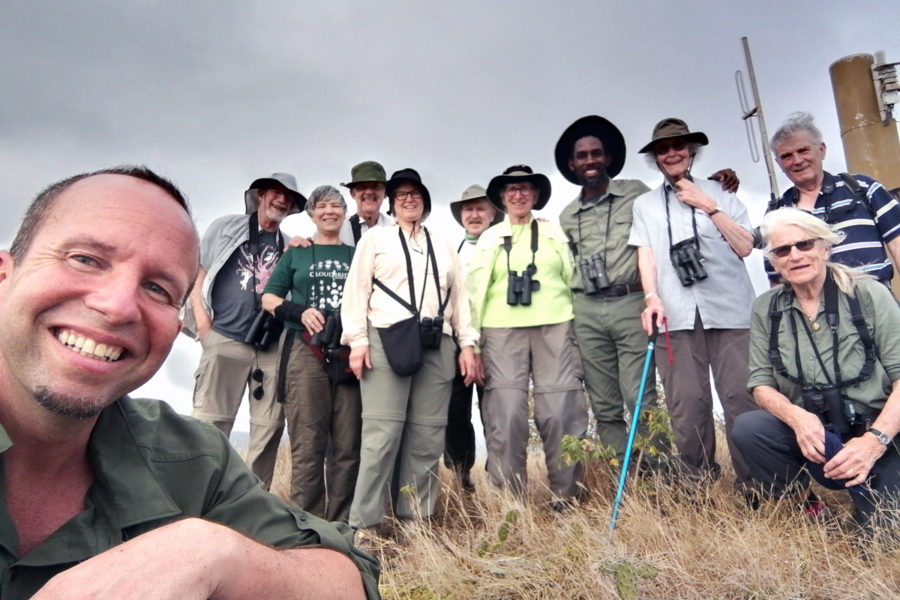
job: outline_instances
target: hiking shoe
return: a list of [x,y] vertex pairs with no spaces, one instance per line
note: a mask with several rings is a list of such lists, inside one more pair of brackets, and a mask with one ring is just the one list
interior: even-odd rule
[[800,513],[810,518],[816,520],[823,520],[832,517],[832,512],[825,502],[820,499],[816,494],[810,492],[806,499],[800,503],[799,507]]

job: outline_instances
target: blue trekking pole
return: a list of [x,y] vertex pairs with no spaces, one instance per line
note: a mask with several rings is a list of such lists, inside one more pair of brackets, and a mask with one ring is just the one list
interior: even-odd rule
[[634,439],[638,426],[643,396],[645,391],[646,383],[658,331],[654,323],[653,331],[649,337],[646,356],[638,395],[634,407],[629,435],[627,442],[624,460],[619,479],[618,487],[614,503],[610,527],[612,532],[615,528],[618,512],[621,505],[627,474],[627,471],[631,457]]

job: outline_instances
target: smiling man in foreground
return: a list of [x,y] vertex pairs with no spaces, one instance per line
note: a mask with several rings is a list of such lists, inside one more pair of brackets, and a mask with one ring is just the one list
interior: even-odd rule
[[350,530],[293,510],[263,490],[217,429],[176,414],[164,403],[132,400],[126,396],[158,371],[182,325],[178,316],[198,269],[198,239],[182,194],[169,182],[144,168],[123,168],[76,176],[49,187],[32,203],[9,252],[0,252],[0,523],[0,596],[5,600],[24,598],[350,598],[377,597],[377,566],[352,548]]

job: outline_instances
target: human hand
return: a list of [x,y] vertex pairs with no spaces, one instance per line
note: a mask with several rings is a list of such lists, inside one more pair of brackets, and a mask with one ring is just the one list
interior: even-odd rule
[[317,308],[307,308],[301,315],[300,322],[310,334],[314,335],[323,330],[325,322],[325,317]]
[[826,462],[825,455],[825,432],[824,427],[819,417],[801,407],[796,406],[788,424],[793,430],[799,447],[805,458],[812,462],[822,464]]
[[846,487],[860,484],[865,481],[876,461],[883,455],[887,448],[877,440],[874,436],[863,434],[864,435],[852,438],[845,443],[843,448],[824,465],[824,475],[830,479],[847,480]]
[[711,175],[708,179],[721,182],[724,191],[732,193],[736,193],[740,182],[736,173],[736,172],[731,169],[723,169]]
[[296,247],[307,248],[313,244],[313,238],[305,238],[301,236],[294,236],[289,240],[287,245],[289,248]]
[[483,385],[484,381],[483,365],[480,354],[475,354],[474,350],[470,345],[461,349],[458,361],[459,362],[460,372],[464,377],[464,384],[467,386],[475,383],[479,385]]
[[372,367],[370,354],[368,344],[352,346],[349,361],[350,369],[358,379],[361,379],[366,368],[371,369]]
[[690,180],[685,178],[678,181],[674,184],[676,196],[681,202],[698,209],[708,214],[714,211],[717,206],[716,202],[698,186]]
[[665,312],[663,304],[658,294],[652,292],[646,300],[646,307],[641,313],[641,319],[642,327],[648,335],[652,335],[654,330],[654,325],[657,329],[661,329],[664,325],[665,319]]

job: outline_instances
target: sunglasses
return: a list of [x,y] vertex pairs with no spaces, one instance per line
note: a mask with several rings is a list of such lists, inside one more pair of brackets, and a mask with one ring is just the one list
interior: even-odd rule
[[799,252],[807,252],[813,249],[816,242],[823,238],[811,238],[809,239],[801,240],[794,243],[775,247],[769,250],[770,254],[776,257],[781,258],[787,257],[790,253],[792,249],[796,247]]

